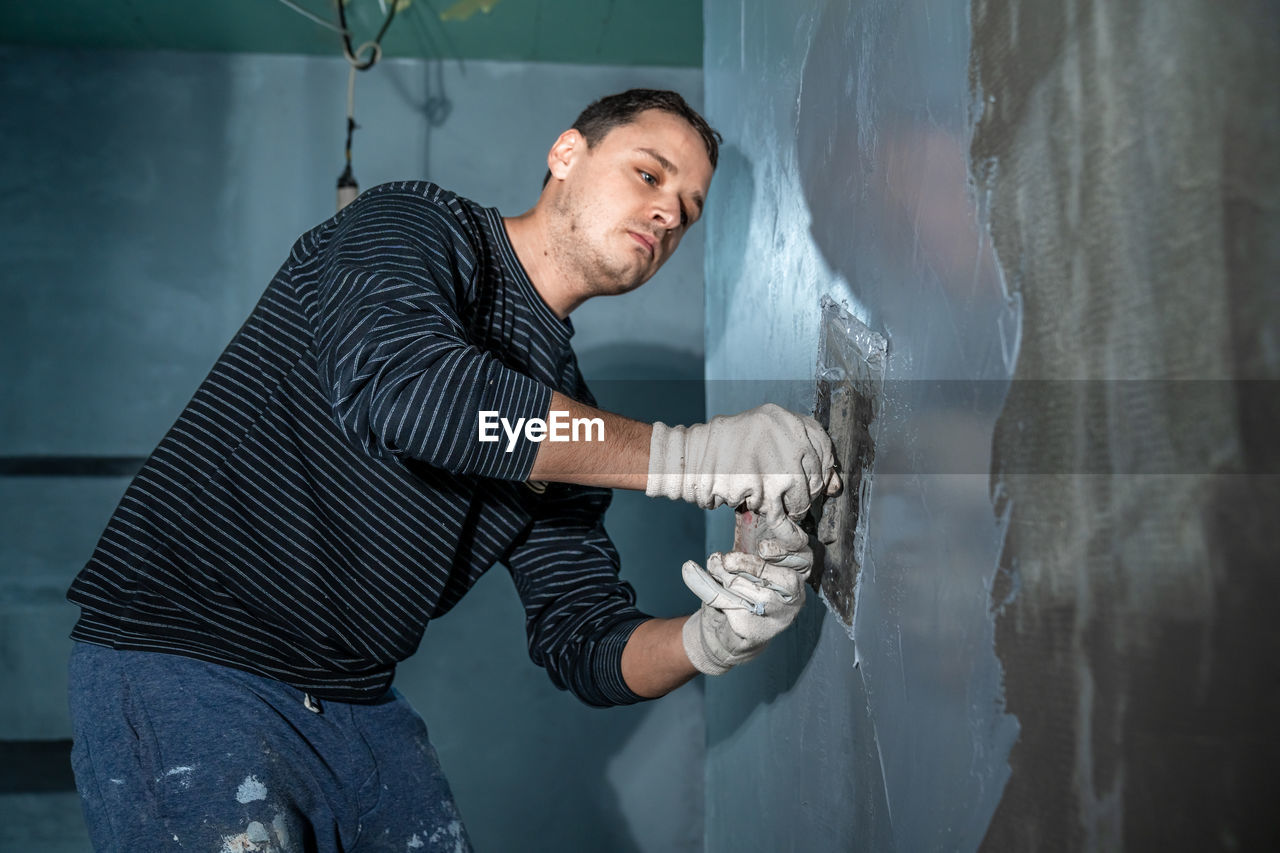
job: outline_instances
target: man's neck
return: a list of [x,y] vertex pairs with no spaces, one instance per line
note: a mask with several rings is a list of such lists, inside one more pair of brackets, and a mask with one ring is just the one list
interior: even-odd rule
[[516,217],[504,217],[503,221],[510,242],[518,260],[541,298],[560,319],[564,319],[585,300],[575,296],[571,286],[572,276],[556,263],[557,253],[552,251],[548,232],[536,207]]

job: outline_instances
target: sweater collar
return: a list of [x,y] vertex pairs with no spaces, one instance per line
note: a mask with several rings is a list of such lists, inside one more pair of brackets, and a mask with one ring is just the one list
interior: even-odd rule
[[510,271],[518,289],[532,307],[532,311],[540,324],[561,346],[567,346],[574,333],[574,326],[569,318],[560,319],[541,297],[521,264],[509,239],[502,216],[496,208],[484,208],[484,212],[504,262]]

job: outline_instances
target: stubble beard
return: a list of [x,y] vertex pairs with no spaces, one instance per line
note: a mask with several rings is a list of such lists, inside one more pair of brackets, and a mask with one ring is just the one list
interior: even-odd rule
[[557,265],[574,276],[586,296],[622,293],[635,289],[642,282],[637,280],[636,270],[624,260],[608,253],[603,247],[593,246],[589,241],[587,224],[590,213],[571,191],[565,191],[556,201],[553,208],[556,215],[553,221],[551,251],[555,253]]

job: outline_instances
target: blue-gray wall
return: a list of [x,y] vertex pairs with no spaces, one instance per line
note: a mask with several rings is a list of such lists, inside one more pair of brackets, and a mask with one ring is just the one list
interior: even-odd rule
[[[811,404],[821,294],[831,294],[889,340],[888,365],[867,514],[869,537],[851,632],[817,600],[760,659],[707,684],[706,850],[1227,850],[1276,848],[1280,631],[1274,628],[1278,585],[1280,309],[1280,158],[1280,27],[1274,2],[1166,0],[1112,4],[1078,0],[798,0],[787,4],[706,0],[706,109],[728,145],[709,198],[707,258],[708,403],[712,414],[774,398],[800,408]],[[728,544],[727,517],[710,524],[710,545]]]
[[[347,65],[340,60],[258,55],[45,52],[0,48],[1,139],[0,194],[0,455],[147,455],[251,308],[298,234],[332,214],[344,132]],[[401,668],[396,684],[424,714],[476,843],[487,850],[696,850],[701,836],[702,693],[696,683],[657,703],[604,711],[588,709],[554,687],[526,656],[522,611],[506,572],[497,568],[450,615],[429,629],[419,654]],[[427,178],[510,214],[524,211],[537,197],[550,142],[592,98],[635,85],[676,88],[700,104],[700,70],[466,62],[386,61],[356,80],[355,172],[364,188],[392,179]],[[61,600],[128,481],[123,478],[0,477],[0,740],[67,738],[63,672],[74,609]],[[693,379],[672,396],[630,393],[628,383],[600,384],[601,402],[639,416],[686,420],[702,411],[702,243],[696,230],[661,275],[633,295],[585,306],[574,316],[580,360],[588,378]],[[642,604],[662,616],[689,609],[677,567],[703,548],[703,519],[699,511],[620,494],[608,520]]]
[[[707,371],[710,413],[736,410],[771,397],[799,409],[811,408],[822,295],[829,294],[889,340],[889,354],[868,520],[868,542],[852,633],[814,596],[793,630],[776,640],[760,660],[707,684],[707,850],[972,849],[980,841],[1009,773],[1006,758],[1018,726],[1003,710],[988,591],[997,567],[1003,533],[988,493],[990,439],[1016,349],[1017,314],[1002,286],[969,184],[968,18],[963,4],[822,1],[775,4],[711,0],[706,5],[706,95],[709,120],[724,132],[728,149],[709,195],[707,265]],[[708,534],[711,546],[725,546],[727,519],[716,519]]]

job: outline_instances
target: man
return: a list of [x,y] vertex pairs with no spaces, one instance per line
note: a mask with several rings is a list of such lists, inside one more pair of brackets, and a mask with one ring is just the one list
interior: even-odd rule
[[[545,188],[531,211],[509,219],[425,182],[377,186],[300,240],[252,313],[126,494],[68,597],[82,608],[70,670],[75,774],[96,849],[346,850],[364,841],[465,850],[469,843],[421,719],[390,686],[396,663],[414,653],[428,621],[446,613],[495,561],[508,566],[526,611],[531,656],[558,685],[592,705],[624,704],[664,695],[699,672],[720,673],[754,655],[795,617],[812,557],[792,518],[837,483],[829,440],[816,423],[772,406],[686,428],[636,422],[595,409],[569,344],[569,312],[593,296],[631,291],[656,273],[701,213],[717,155],[718,135],[675,93],[636,89],[593,103],[550,149]],[[632,488],[709,507],[744,504],[763,514],[770,532],[756,554],[711,555],[706,569],[690,561],[683,576],[705,604],[691,617],[655,620],[638,611],[602,522],[612,488]],[[599,440],[544,441],[546,430],[509,428],[557,412],[603,425]],[[484,428],[496,419],[505,424],[497,441]]]

